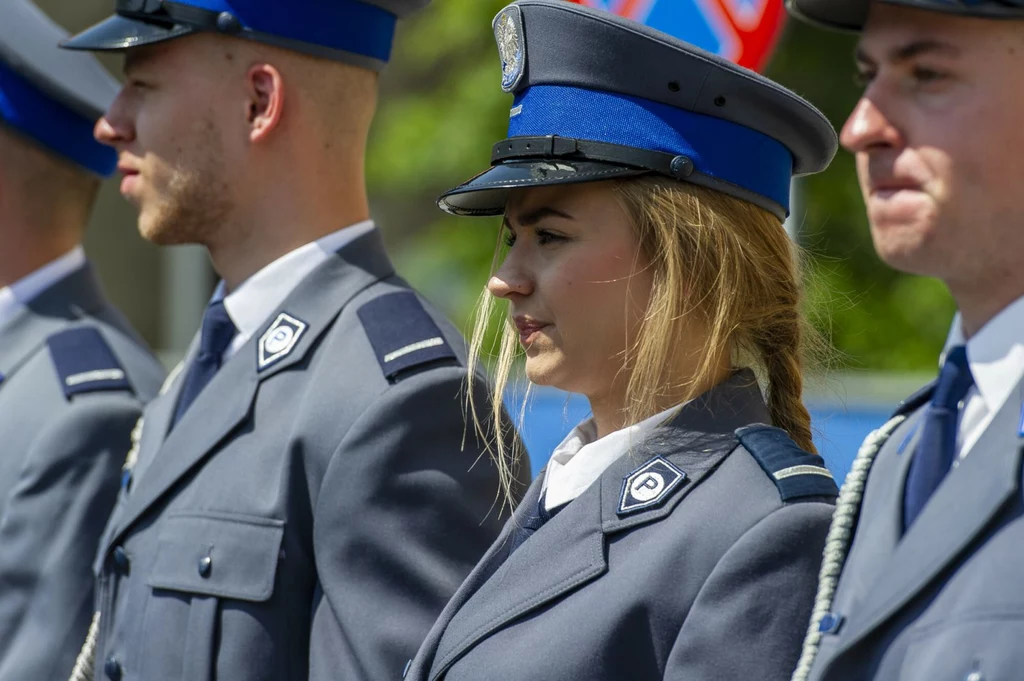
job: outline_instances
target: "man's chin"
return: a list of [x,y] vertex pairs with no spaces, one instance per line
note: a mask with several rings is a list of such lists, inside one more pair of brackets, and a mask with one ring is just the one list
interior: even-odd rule
[[933,275],[930,258],[928,230],[911,227],[899,229],[890,226],[879,230],[873,223],[872,232],[875,250],[881,260],[889,266],[904,273],[926,276]]
[[192,241],[184,238],[184,235],[170,225],[167,220],[154,219],[143,212],[138,219],[138,231],[144,239],[158,246],[171,246],[192,243]]

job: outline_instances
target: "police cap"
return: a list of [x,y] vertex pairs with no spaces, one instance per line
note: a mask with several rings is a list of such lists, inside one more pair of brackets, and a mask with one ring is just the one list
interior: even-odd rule
[[[828,28],[851,31],[860,31],[866,23],[871,0],[787,0],[786,7],[792,15],[809,23]],[[880,0],[890,4],[969,17],[1000,19],[1024,19],[1024,0]]]
[[181,0],[174,2],[163,0],[115,0],[115,14],[62,44],[67,49],[102,51],[117,51],[164,41],[202,31],[207,31],[248,39],[378,70],[389,60],[397,20],[427,5],[430,0]]
[[28,0],[0,0],[0,103],[0,124],[87,170],[102,176],[111,175],[116,165],[116,151],[95,141],[92,131],[95,123],[116,96],[118,84],[93,56],[64,53],[56,46],[68,34]]
[[764,207],[781,218],[788,214],[791,177],[824,170],[837,150],[837,135],[825,116],[805,100],[768,79],[675,38],[613,14],[558,0],[520,0],[497,14],[494,27],[502,63],[502,88],[514,95],[508,138],[493,147],[491,168],[440,197],[441,209],[458,215],[493,215],[502,213],[509,192],[515,188],[594,181],[654,173],[708,187]]

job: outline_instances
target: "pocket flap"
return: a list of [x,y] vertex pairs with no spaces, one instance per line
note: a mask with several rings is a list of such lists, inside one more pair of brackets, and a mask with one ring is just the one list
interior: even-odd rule
[[266,600],[272,595],[284,530],[284,521],[259,517],[203,513],[170,515],[163,523],[154,567],[147,583],[155,588],[257,602]]

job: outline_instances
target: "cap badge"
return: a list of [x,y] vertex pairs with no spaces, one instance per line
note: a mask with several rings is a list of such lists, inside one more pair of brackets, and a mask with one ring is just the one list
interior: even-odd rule
[[494,30],[502,64],[502,89],[507,92],[513,92],[520,82],[525,71],[525,45],[523,37],[522,16],[520,8],[516,6],[511,6],[502,11],[496,18],[494,24]]
[[307,324],[285,313],[281,313],[260,339],[258,350],[258,369],[262,371],[290,354],[307,328]]
[[687,477],[684,472],[664,458],[659,456],[649,461],[629,475],[624,480],[618,511],[618,515],[625,515],[658,505],[668,497]]

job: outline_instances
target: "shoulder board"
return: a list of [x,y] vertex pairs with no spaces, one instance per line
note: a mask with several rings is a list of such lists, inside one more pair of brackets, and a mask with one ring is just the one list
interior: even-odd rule
[[838,489],[832,476],[821,457],[804,451],[781,429],[761,424],[740,428],[735,433],[741,443],[773,480],[784,502],[799,498],[821,496],[834,497],[838,496]]
[[401,372],[426,363],[444,359],[457,359],[453,350],[416,295],[411,292],[399,292],[381,296],[363,305],[357,312],[384,374],[389,379],[393,379]]
[[901,402],[890,418],[902,415],[908,415],[927,403],[930,399],[937,383],[936,380],[922,388]]
[[69,399],[76,394],[107,390],[123,390],[134,392],[124,370],[107,342],[98,330],[92,327],[77,327],[49,336],[46,341],[65,395]]

